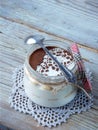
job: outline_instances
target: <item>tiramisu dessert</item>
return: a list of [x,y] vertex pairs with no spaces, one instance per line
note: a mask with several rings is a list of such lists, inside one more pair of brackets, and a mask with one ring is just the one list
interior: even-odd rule
[[[72,100],[75,96],[77,92],[77,91],[76,87],[66,82],[66,78],[64,77],[62,72],[59,67],[55,62],[55,61],[51,59],[49,55],[45,53],[45,51],[36,44],[34,44],[28,53],[27,56],[24,67],[24,85],[25,91],[28,97],[34,102],[40,105],[48,107],[58,107],[66,104]],[[65,66],[75,74],[77,69],[75,62],[72,56],[69,51],[66,50],[66,48],[65,43],[60,42],[56,41],[49,41],[45,42],[45,45],[52,55],[64,66]]]
[[[46,53],[41,49],[39,49],[33,53],[30,58],[30,64],[32,67],[34,69],[41,74],[45,75],[46,76],[58,76],[62,75],[62,73],[57,64],[52,60],[48,54],[44,54]],[[74,66],[73,59],[72,55],[66,50],[60,48],[54,47],[50,47],[48,48],[52,55],[56,58],[57,58],[58,61],[63,65],[67,67],[71,70],[73,67]]]

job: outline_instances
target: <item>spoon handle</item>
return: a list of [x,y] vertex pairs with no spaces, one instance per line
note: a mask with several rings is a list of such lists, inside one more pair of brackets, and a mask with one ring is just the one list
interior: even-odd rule
[[64,66],[57,60],[58,59],[54,57],[44,45],[43,43],[43,39],[37,42],[37,44],[39,44],[48,55],[54,60],[61,70],[65,76],[65,77],[69,82],[76,83],[76,78],[74,74],[65,66]]

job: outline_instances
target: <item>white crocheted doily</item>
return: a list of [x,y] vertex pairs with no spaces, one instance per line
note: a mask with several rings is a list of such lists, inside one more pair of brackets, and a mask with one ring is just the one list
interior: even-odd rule
[[[40,125],[50,127],[54,127],[61,124],[61,123],[66,122],[66,121],[69,117],[71,115],[75,113],[79,113],[83,111],[88,111],[86,110],[90,109],[93,104],[92,98],[88,100],[88,98],[83,91],[79,90],[76,96],[73,101],[64,106],[55,108],[51,108],[40,106],[31,101],[26,95],[24,89],[24,85],[23,81],[24,75],[24,70],[23,66],[19,67],[20,68],[15,69],[13,76],[13,83],[12,92],[10,97],[9,100],[11,107],[20,112],[21,112],[32,115],[35,120],[37,120]],[[92,97],[92,94],[91,96]]]

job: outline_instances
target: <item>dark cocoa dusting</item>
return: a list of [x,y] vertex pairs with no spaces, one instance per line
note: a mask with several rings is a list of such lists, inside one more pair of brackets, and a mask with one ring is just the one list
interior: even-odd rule
[[[43,58],[45,55],[46,54],[42,48],[39,49],[32,53],[29,59],[29,63],[34,70],[36,70],[37,65],[40,65],[43,60]],[[50,50],[54,48],[57,48],[55,47],[47,47],[48,50]]]

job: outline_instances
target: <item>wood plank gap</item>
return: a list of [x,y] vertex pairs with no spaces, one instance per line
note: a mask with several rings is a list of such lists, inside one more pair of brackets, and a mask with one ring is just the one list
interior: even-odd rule
[[[24,22],[20,20],[20,21],[16,19],[12,19],[7,17],[1,16],[0,17],[6,20],[20,24],[28,27],[32,29],[34,29],[38,31],[46,34],[52,36],[61,40],[64,40],[65,42],[65,40],[69,42],[71,44],[75,42],[76,41],[73,41],[69,39],[65,38],[61,36],[59,36],[55,34],[48,32],[47,32],[43,30],[33,26],[27,23],[24,23]],[[79,46],[80,47],[86,49],[87,49],[96,53],[98,53],[98,49],[95,49],[91,47],[85,46],[87,45],[82,45],[82,44],[77,42],[77,43]]]

